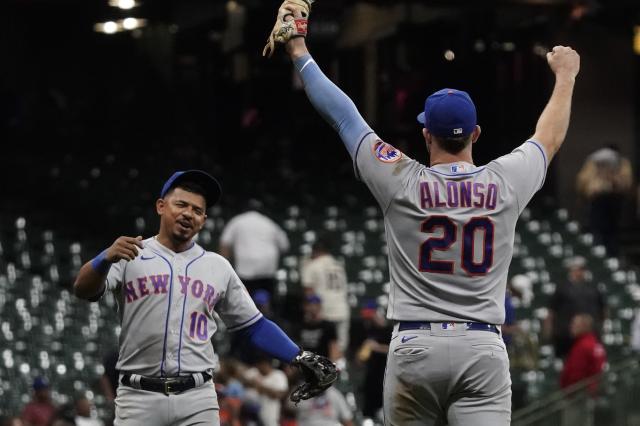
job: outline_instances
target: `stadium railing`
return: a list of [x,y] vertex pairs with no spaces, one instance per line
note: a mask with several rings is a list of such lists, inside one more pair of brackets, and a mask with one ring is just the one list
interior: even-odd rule
[[[640,407],[636,396],[640,394],[640,358],[630,358],[613,365],[601,374],[581,381],[565,389],[554,392],[513,413],[511,425],[516,426],[624,426],[640,424]],[[598,391],[593,392],[596,386]]]

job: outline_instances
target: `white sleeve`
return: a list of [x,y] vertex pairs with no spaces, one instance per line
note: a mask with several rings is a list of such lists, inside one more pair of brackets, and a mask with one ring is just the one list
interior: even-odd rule
[[274,222],[274,224],[276,232],[276,239],[278,248],[280,252],[285,252],[289,250],[289,241],[287,235],[283,229],[281,228]]
[[233,244],[234,238],[234,234],[236,226],[235,227],[236,222],[233,218],[224,228],[221,235],[220,239],[220,243],[228,246]]
[[271,389],[275,391],[288,391],[288,380],[286,374],[280,370],[275,370],[275,374],[273,374],[272,381],[268,384]]
[[546,175],[548,164],[548,160],[544,147],[534,140],[528,140],[510,153],[495,160],[488,165],[502,175],[507,183],[512,187],[518,202],[519,213],[521,213],[533,196],[543,186]]
[[406,183],[407,177],[413,173],[420,164],[404,154],[399,150],[383,141],[374,133],[370,133],[362,139],[356,151],[354,162],[356,176],[366,184],[378,202],[384,212],[398,192]]

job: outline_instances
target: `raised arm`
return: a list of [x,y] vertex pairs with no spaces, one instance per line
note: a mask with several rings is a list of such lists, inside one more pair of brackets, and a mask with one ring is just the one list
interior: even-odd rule
[[547,60],[551,69],[555,75],[555,85],[549,101],[538,120],[535,133],[532,138],[544,146],[549,160],[551,160],[564,141],[568,129],[570,118],[572,97],[576,78],[580,68],[580,58],[577,52],[569,47],[557,46],[547,54]]
[[75,295],[82,299],[93,301],[100,297],[104,291],[105,279],[112,265],[122,259],[129,261],[133,260],[138,254],[139,249],[143,249],[142,237],[127,237],[123,236],[118,238],[112,245],[90,261],[84,264],[80,270],[73,286]]
[[310,101],[314,107],[331,126],[338,132],[350,155],[354,158],[358,145],[365,135],[374,132],[365,121],[350,98],[332,82],[322,72],[309,53],[303,36],[289,41],[286,46],[288,52],[304,84],[305,90]]

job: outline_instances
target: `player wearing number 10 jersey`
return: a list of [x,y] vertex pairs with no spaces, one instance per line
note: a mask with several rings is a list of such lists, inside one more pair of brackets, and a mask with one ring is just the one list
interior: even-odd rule
[[506,425],[510,423],[511,395],[508,359],[499,328],[505,319],[504,304],[508,268],[512,257],[516,221],[523,209],[543,183],[549,161],[563,142],[568,126],[574,81],[579,69],[579,56],[571,48],[558,46],[546,57],[557,79],[553,94],[538,122],[535,135],[510,153],[484,166],[474,166],[470,149],[480,135],[475,106],[466,91],[443,89],[429,96],[418,119],[424,126],[423,132],[430,155],[430,167],[424,166],[383,141],[364,121],[349,98],[326,78],[307,51],[304,38],[289,41],[287,48],[304,83],[307,94],[313,105],[338,131],[352,158],[357,176],[367,184],[383,211],[389,255],[390,288],[388,318],[395,321],[384,384],[384,411],[386,425]]

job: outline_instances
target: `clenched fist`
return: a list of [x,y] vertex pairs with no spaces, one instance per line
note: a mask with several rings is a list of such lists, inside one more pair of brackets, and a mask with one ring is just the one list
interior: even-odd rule
[[108,248],[105,255],[105,259],[111,263],[115,263],[122,259],[129,261],[134,260],[139,253],[138,248],[142,249],[144,247],[142,243],[143,237],[141,236],[133,237],[121,236]]
[[547,53],[547,60],[551,69],[555,74],[556,76],[560,76],[572,78],[576,77],[580,69],[580,57],[578,53],[570,47],[560,46],[555,46],[551,52]]

